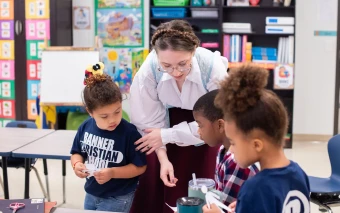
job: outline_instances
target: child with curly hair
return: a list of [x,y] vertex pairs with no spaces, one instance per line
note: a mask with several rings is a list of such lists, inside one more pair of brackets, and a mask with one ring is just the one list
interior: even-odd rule
[[[234,153],[235,159],[240,167],[246,168],[256,162],[260,163],[261,171],[250,179],[244,182],[237,197],[236,212],[241,213],[304,212],[310,212],[309,198],[310,190],[308,178],[305,173],[298,164],[286,158],[283,150],[284,138],[287,131],[288,123],[287,111],[278,96],[272,91],[265,89],[268,77],[268,71],[259,67],[250,65],[243,65],[242,67],[230,71],[229,76],[221,84],[221,88],[215,100],[215,104],[224,111],[224,125],[225,133],[230,142],[231,146],[230,151]],[[221,211],[213,204],[210,210],[207,205],[203,207],[204,213],[216,213]],[[236,205],[230,205],[231,208]]]

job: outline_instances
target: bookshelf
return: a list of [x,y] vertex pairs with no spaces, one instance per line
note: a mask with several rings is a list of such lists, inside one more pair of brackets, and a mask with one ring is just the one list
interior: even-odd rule
[[[295,36],[295,23],[294,26],[294,33],[286,34],[265,34],[266,22],[266,17],[270,16],[283,17],[295,17],[295,0],[292,0],[291,6],[287,7],[282,6],[273,6],[273,0],[261,0],[258,6],[241,7],[235,6],[226,6],[224,1],[220,1],[216,0],[216,6],[201,6],[199,7],[190,5],[191,1],[188,6],[176,7],[173,6],[163,7],[153,5],[153,0],[150,0],[150,39],[152,36],[153,31],[151,25],[152,25],[157,27],[160,23],[166,22],[174,18],[154,18],[152,15],[152,8],[184,8],[188,11],[187,16],[183,19],[188,21],[193,27],[201,43],[210,42],[219,42],[219,48],[207,48],[213,51],[218,50],[223,54],[223,41],[224,35],[247,35],[248,42],[252,42],[252,46],[266,47],[271,48],[278,48],[280,36],[281,37]],[[253,63],[268,70],[269,76],[267,89],[274,91],[281,99],[287,109],[289,116],[289,121],[288,134],[286,138],[286,148],[292,148],[292,126],[294,95],[294,89],[280,90],[274,88],[274,69],[277,64],[269,63]],[[250,23],[252,28],[252,31],[248,33],[223,33],[223,22]],[[190,12],[191,8],[217,8],[218,12],[218,16],[216,18],[192,17]],[[199,31],[205,28],[215,28],[220,31],[217,33],[203,33]],[[229,68],[234,68],[239,66],[243,63],[237,62],[229,62]]]

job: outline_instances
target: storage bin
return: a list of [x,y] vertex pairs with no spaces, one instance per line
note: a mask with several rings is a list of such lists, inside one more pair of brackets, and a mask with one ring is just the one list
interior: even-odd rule
[[194,17],[206,17],[217,18],[218,16],[218,8],[191,8],[191,16]]
[[187,8],[152,8],[152,13],[153,17],[158,18],[182,18],[186,17],[187,12],[186,9]]
[[153,0],[154,7],[155,6],[188,6],[189,4],[189,0]]

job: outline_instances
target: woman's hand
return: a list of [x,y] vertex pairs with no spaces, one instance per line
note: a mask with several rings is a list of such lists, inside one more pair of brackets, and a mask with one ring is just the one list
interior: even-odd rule
[[[165,161],[160,162],[161,166],[160,173],[160,177],[165,185],[169,187],[175,187],[178,180],[178,179],[174,177],[174,171],[172,163],[168,160],[163,160]],[[169,180],[170,177],[170,182]]]
[[139,146],[135,149],[138,151],[139,150],[142,152],[148,152],[145,154],[149,155],[150,154],[162,146],[163,146],[162,140],[161,137],[161,129],[147,129],[143,131],[147,134],[134,143]]

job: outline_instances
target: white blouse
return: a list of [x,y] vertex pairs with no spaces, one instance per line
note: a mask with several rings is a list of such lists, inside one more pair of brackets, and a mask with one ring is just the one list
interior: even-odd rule
[[[200,67],[194,55],[192,62],[192,70],[187,76],[180,92],[174,79],[168,73],[163,73],[158,85],[152,71],[151,65],[153,58],[157,54],[149,54],[137,73],[134,78],[130,90],[130,106],[131,112],[130,117],[131,121],[143,135],[143,129],[152,128],[161,128],[161,136],[163,144],[171,143],[175,143],[180,146],[198,145],[204,142],[199,139],[197,132],[198,126],[196,122],[187,123],[183,122],[169,129],[168,116],[166,106],[178,107],[183,109],[192,110],[194,105],[198,99],[207,92],[202,83]],[[220,56],[220,52],[216,51],[214,57],[211,74],[206,86],[209,92],[219,87],[219,81],[223,79],[227,76],[227,72],[228,62],[226,58]]]

